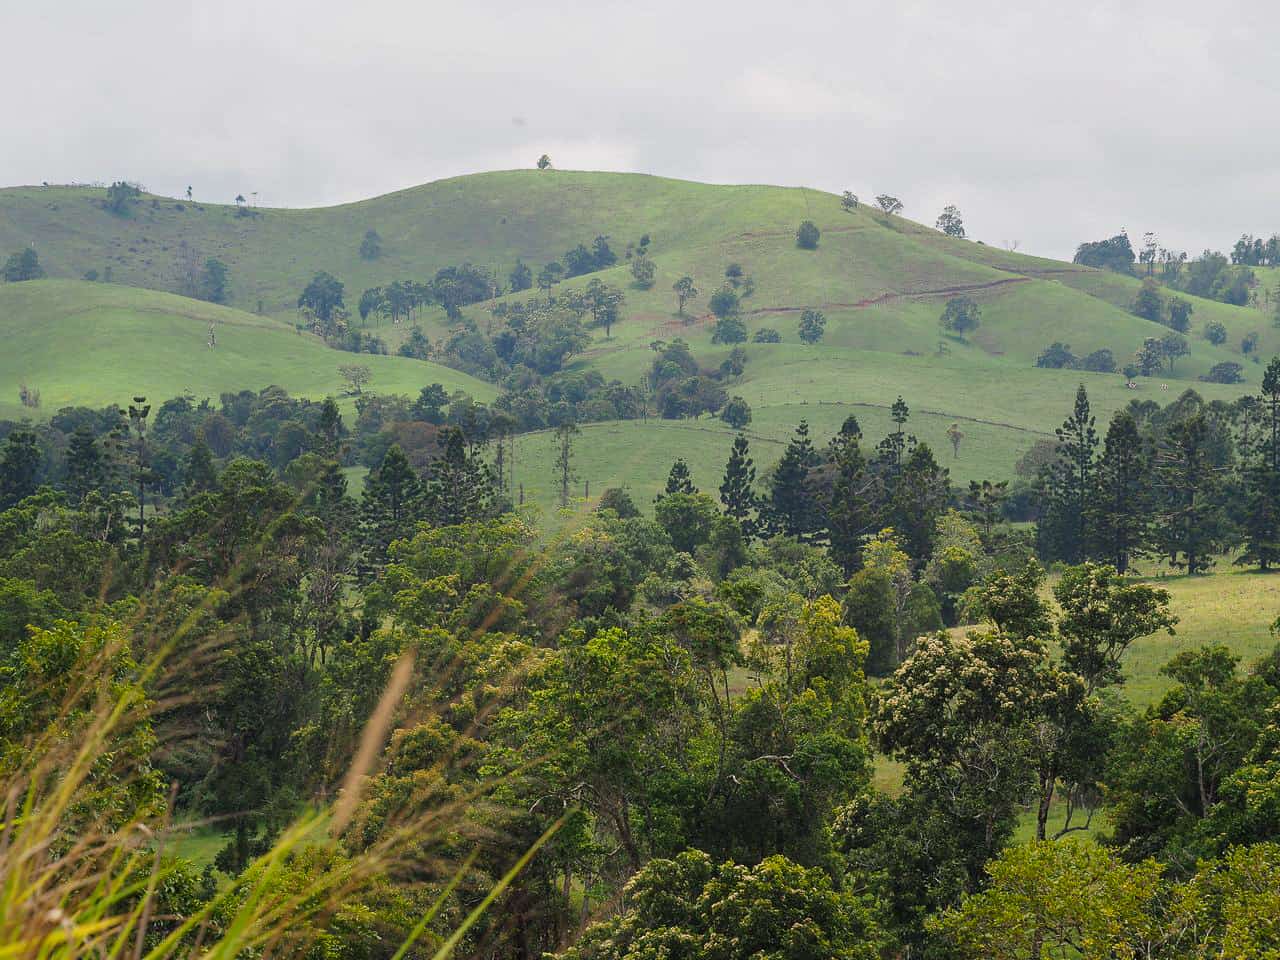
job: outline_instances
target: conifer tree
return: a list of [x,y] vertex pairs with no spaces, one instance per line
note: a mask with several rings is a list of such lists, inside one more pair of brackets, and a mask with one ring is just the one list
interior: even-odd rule
[[735,438],[725,470],[724,478],[719,490],[725,514],[737,520],[745,537],[749,538],[755,535],[758,525],[755,516],[758,506],[754,485],[756,473],[749,451],[748,439],[740,432]]
[[661,500],[663,496],[675,494],[695,494],[699,491],[693,484],[691,472],[685,459],[677,458],[670,469],[664,490],[655,500]]
[[377,571],[385,562],[387,549],[392,541],[412,534],[412,526],[418,517],[421,488],[420,482],[399,445],[394,443],[387,451],[379,467],[368,475],[362,496],[360,521],[361,559],[361,573],[367,576]]
[[28,430],[16,430],[9,435],[0,453],[0,509],[8,508],[34,493],[41,458],[36,435]]
[[455,428],[446,432],[442,455],[433,461],[428,468],[422,491],[422,517],[437,526],[451,526],[488,517],[491,513],[494,501],[494,482],[489,468],[476,455],[468,455],[462,431]]
[[1243,441],[1247,463],[1244,474],[1247,496],[1247,505],[1244,521],[1245,550],[1235,562],[1239,564],[1254,564],[1264,571],[1280,563],[1280,357],[1274,357],[1263,375],[1261,406],[1263,427],[1251,441],[1246,437]]
[[937,519],[946,510],[949,494],[949,472],[938,464],[928,445],[921,443],[911,450],[893,487],[886,522],[900,534],[905,551],[915,562],[922,562],[931,557]]
[[1211,427],[1205,413],[1199,410],[1170,426],[1159,447],[1155,473],[1161,511],[1154,528],[1155,541],[1161,552],[1175,568],[1184,568],[1191,575],[1206,572],[1213,564],[1213,555],[1226,547],[1230,538],[1230,525],[1222,506],[1220,469],[1213,463]]
[[910,414],[909,407],[900,395],[891,407],[891,416],[897,429],[884,438],[877,447],[877,462],[891,478],[895,476],[901,471],[908,439],[904,432],[905,426]]
[[881,528],[876,508],[876,479],[869,472],[855,432],[842,430],[836,448],[836,475],[833,483],[829,513],[829,532],[831,556],[848,577],[862,568],[863,538]]
[[824,519],[811,480],[811,472],[821,461],[810,440],[807,421],[802,420],[776,468],[772,480],[768,504],[768,525],[772,534],[792,536],[807,541],[815,539],[822,529]]
[[106,471],[102,452],[91,429],[86,426],[80,426],[73,432],[69,445],[66,459],[67,479],[67,488],[74,500],[79,501],[91,491],[101,489],[106,479]]
[[1116,412],[1108,428],[1103,451],[1096,468],[1097,492],[1092,502],[1089,523],[1093,536],[1092,554],[1113,565],[1118,573],[1125,574],[1132,559],[1145,553],[1150,543],[1150,520],[1153,507],[1151,481],[1151,458],[1146,443],[1139,433],[1137,423],[1129,411]]
[[1081,562],[1088,550],[1090,506],[1095,495],[1095,458],[1098,439],[1085,387],[1081,384],[1077,391],[1073,412],[1055,432],[1057,437],[1056,457],[1041,475],[1043,512],[1037,527],[1037,547],[1043,558],[1074,564]]

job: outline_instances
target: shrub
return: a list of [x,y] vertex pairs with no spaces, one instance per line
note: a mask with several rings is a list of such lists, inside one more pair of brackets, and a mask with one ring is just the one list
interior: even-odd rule
[[1199,378],[1206,382],[1225,384],[1236,384],[1244,382],[1243,369],[1239,363],[1228,361],[1215,364],[1207,374]]
[[1085,371],[1104,373],[1112,373],[1116,371],[1117,365],[1111,349],[1104,348],[1095,351],[1086,356],[1080,364]]
[[806,220],[800,224],[796,234],[796,241],[798,246],[803,249],[810,250],[816,249],[818,245],[820,237],[820,231],[812,221]]
[[751,340],[756,343],[780,343],[782,339],[780,334],[775,328],[764,327],[757,330]]
[[1227,340],[1227,331],[1224,325],[1218,321],[1211,321],[1205,325],[1203,333],[1204,338],[1214,345],[1221,345]]

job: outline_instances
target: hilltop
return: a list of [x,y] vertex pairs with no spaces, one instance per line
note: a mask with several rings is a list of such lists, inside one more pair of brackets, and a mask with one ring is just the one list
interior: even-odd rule
[[[318,270],[341,278],[351,308],[363,289],[399,279],[429,279],[439,268],[468,262],[488,268],[503,282],[518,258],[534,269],[603,234],[620,254],[646,234],[657,277],[649,290],[633,284],[627,262],[556,286],[559,294],[598,278],[622,288],[627,299],[610,337],[600,330],[574,365],[634,385],[651,364],[651,342],[682,336],[703,365],[717,365],[729,348],[712,344],[707,299],[722,283],[727,265],[739,263],[755,289],[742,302],[748,332],[770,326],[782,334],[782,344],[746,344],[747,368],[727,390],[751,403],[760,466],[767,465],[799,419],[808,418],[821,438],[853,412],[871,437],[883,431],[888,407],[900,393],[916,412],[910,427],[942,452],[949,424],[958,423],[965,435],[957,456],[944,457],[957,477],[1008,476],[1017,457],[1062,420],[1078,382],[1086,382],[1100,419],[1136,397],[1164,402],[1191,386],[1210,397],[1235,398],[1248,387],[1202,384],[1196,379],[1220,361],[1241,362],[1246,380],[1257,381],[1260,368],[1241,354],[1240,339],[1257,330],[1261,356],[1280,352],[1280,333],[1259,310],[1194,298],[1190,354],[1164,373],[1127,390],[1120,375],[1038,369],[1034,360],[1052,342],[1068,343],[1077,356],[1108,348],[1122,365],[1145,340],[1168,330],[1129,311],[1140,280],[949,237],[911,220],[865,206],[848,212],[834,195],[801,188],[707,185],[645,175],[550,171],[502,171],[440,181],[353,204],[309,210],[252,209],[144,195],[125,218],[104,210],[102,189],[62,187],[0,189],[0,253],[34,242],[48,274],[68,281],[33,286],[28,295],[0,287],[0,324],[24,346],[4,362],[4,375],[37,383],[49,402],[96,402],[128,392],[133,369],[60,350],[54,344],[80,341],[83,321],[70,322],[78,303],[92,303],[100,346],[141,369],[168,370],[151,392],[259,386],[272,381],[307,394],[337,389],[337,366],[354,360],[292,330],[297,295]],[[624,438],[632,485],[648,490],[676,455],[690,456],[701,484],[712,487],[731,434],[721,423],[704,420],[593,426],[588,435]],[[181,330],[177,316],[205,326],[208,310],[271,344],[239,356],[219,344],[215,364],[190,342],[128,338],[144,316],[167,316],[165,330]],[[201,257],[218,257],[230,269],[231,309],[126,287],[173,289],[185,246]],[[433,380],[488,400],[496,386],[419,361],[361,357],[377,369],[372,390],[409,393]],[[939,334],[938,319],[947,299],[962,294],[980,303],[982,325],[964,340]],[[585,446],[580,473],[597,488],[609,478],[621,479],[617,457]],[[827,336],[815,347],[799,342],[795,324],[806,307],[823,311]],[[532,489],[551,485],[535,474],[549,444],[533,435],[523,441]],[[670,287],[686,274],[701,291],[681,320]],[[441,309],[426,309],[418,321],[434,343],[451,327]],[[807,218],[822,231],[816,251],[798,249],[794,231]],[[360,238],[371,228],[382,237],[382,256],[368,261],[359,255]],[[1199,334],[1214,319],[1228,330],[1227,342],[1213,347]],[[370,327],[394,349],[407,325]],[[112,286],[69,281],[93,270],[103,276],[110,266]],[[464,315],[482,322],[494,303],[464,307]],[[502,296],[499,302],[526,299],[529,292]],[[16,406],[6,394],[0,412]]]

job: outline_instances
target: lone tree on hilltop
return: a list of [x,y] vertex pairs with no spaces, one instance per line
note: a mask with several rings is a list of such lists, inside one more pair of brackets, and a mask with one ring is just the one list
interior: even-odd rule
[[963,296],[949,299],[939,320],[942,329],[953,332],[963,340],[965,334],[977,328],[981,321],[981,311],[979,305],[971,298]]
[[536,165],[538,170],[546,170],[552,168],[552,161],[548,154],[544,154],[539,157]]
[[810,250],[816,249],[818,245],[820,237],[820,231],[812,221],[806,220],[800,224],[796,234],[796,241],[798,246],[803,249]]
[[903,203],[897,198],[887,194],[876,195],[876,202],[884,213],[889,214],[899,214],[904,208]]
[[936,222],[936,228],[947,236],[959,239],[965,239],[966,234],[961,214],[957,206],[950,204],[943,209]]
[[846,190],[843,193],[841,200],[842,209],[848,213],[858,208],[859,204],[859,199],[856,194]]
[[132,206],[141,197],[141,188],[136,184],[125,181],[115,181],[107,188],[106,197],[106,209],[112,213],[121,216],[127,216]]

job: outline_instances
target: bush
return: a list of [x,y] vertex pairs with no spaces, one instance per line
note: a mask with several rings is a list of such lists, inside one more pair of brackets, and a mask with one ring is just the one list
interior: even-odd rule
[[1213,366],[1208,373],[1199,379],[1207,382],[1225,384],[1236,384],[1244,382],[1243,369],[1239,363],[1227,361],[1219,363]]
[[1111,349],[1104,348],[1093,352],[1086,356],[1080,364],[1085,371],[1104,373],[1112,373],[1116,371],[1117,365]]
[[1227,331],[1224,325],[1218,321],[1211,321],[1205,325],[1203,333],[1204,338],[1214,345],[1221,345],[1227,340]]
[[800,339],[807,344],[813,344],[819,342],[824,337],[826,322],[826,318],[820,311],[807,309],[802,312],[798,330]]
[[740,303],[737,295],[731,288],[723,287],[711,296],[708,304],[711,311],[716,317],[721,319],[737,315],[740,311]]
[[747,340],[747,331],[744,322],[736,315],[731,315],[722,318],[717,321],[714,327],[711,340],[713,344],[733,344],[742,343]]
[[1059,342],[1055,342],[1041,353],[1036,361],[1036,366],[1041,368],[1056,369],[1076,369],[1079,365],[1079,359],[1071,352],[1070,345]]
[[806,220],[800,224],[796,234],[796,241],[798,246],[803,249],[810,250],[816,249],[818,245],[820,237],[820,231],[812,221]]
[[780,343],[782,339],[780,334],[776,329],[765,327],[756,331],[752,338],[752,342],[757,343]]

